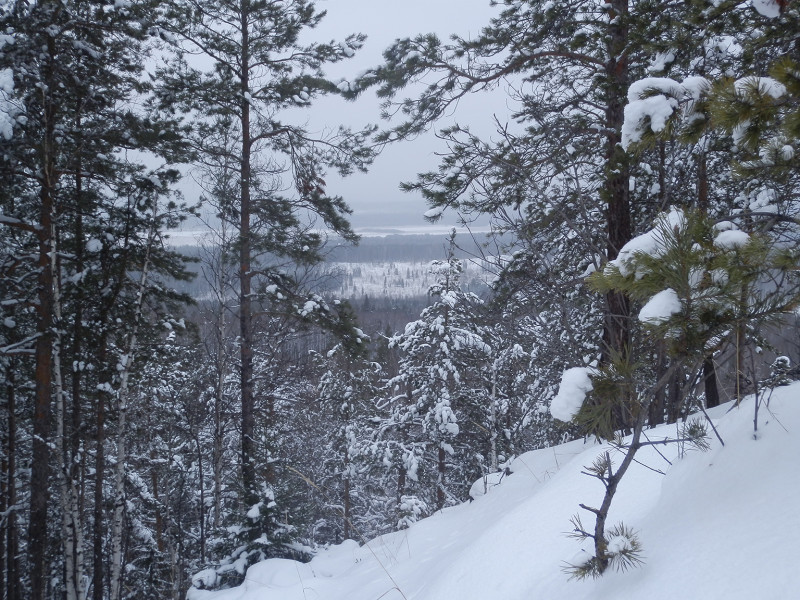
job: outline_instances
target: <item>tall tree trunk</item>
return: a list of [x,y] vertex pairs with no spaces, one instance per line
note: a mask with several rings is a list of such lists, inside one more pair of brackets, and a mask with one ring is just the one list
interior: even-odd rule
[[215,387],[214,410],[214,428],[213,461],[214,480],[213,489],[214,515],[213,526],[215,531],[221,526],[222,483],[222,474],[223,466],[222,462],[223,448],[222,414],[223,406],[223,389],[224,379],[223,366],[220,361],[222,350],[222,336],[218,340],[217,363],[217,379]]
[[403,496],[405,492],[407,477],[407,472],[404,466],[400,465],[398,468],[397,489],[396,500],[397,513],[395,521],[395,526],[400,519],[400,508]]
[[[159,491],[160,487],[156,463],[157,455],[156,450],[151,450],[151,458],[153,461],[153,465],[151,468],[151,483],[153,496],[157,506],[160,504],[160,495]],[[160,554],[164,551],[163,520],[162,510],[156,510],[155,519],[155,528],[156,546]]]
[[200,558],[201,564],[205,564],[206,545],[205,500],[205,485],[203,461],[203,453],[199,433],[195,432],[195,441],[197,450],[199,487],[199,516]]
[[669,383],[669,389],[667,413],[667,422],[671,424],[677,422],[683,409],[683,395],[682,391],[685,383],[685,376],[684,369],[679,365],[673,371],[672,379]]
[[250,104],[247,98],[249,94],[249,0],[241,0],[241,77],[240,81],[241,105],[241,149],[240,172],[241,183],[240,214],[240,316],[240,358],[242,419],[241,424],[241,448],[243,499],[245,506],[252,506],[258,502],[254,458],[255,443],[254,436],[255,425],[254,404],[252,307],[251,286],[252,279],[251,268],[251,200],[250,196],[251,172]]
[[[664,385],[655,390],[653,400],[648,409],[648,426],[653,427],[663,423],[665,414],[666,402],[666,391]],[[668,362],[666,348],[664,342],[660,341],[658,345],[656,364],[656,374],[658,380],[666,373]]]
[[[93,574],[92,578],[93,600],[104,600],[104,572],[106,561],[104,550],[105,530],[104,507],[105,442],[105,419],[106,415],[105,396],[105,391],[97,392],[96,423],[95,474],[94,502],[93,513]],[[100,361],[102,365],[107,351],[105,341],[100,346]]]
[[[632,238],[632,231],[629,198],[629,176],[626,156],[620,144],[628,84],[628,61],[626,51],[628,40],[628,0],[612,0],[606,5],[610,21],[607,49],[609,58],[605,68],[607,91],[605,118],[608,133],[605,153],[606,179],[604,193],[606,205],[607,255],[609,260],[615,259],[621,248]],[[629,327],[630,305],[628,297],[620,293],[610,292],[606,295],[607,309],[603,338],[605,346],[605,360],[616,358],[627,359],[630,349],[630,332]]]
[[497,431],[498,427],[497,418],[497,358],[492,364],[492,387],[490,403],[490,424],[491,428],[490,437],[490,472],[494,473],[499,471],[497,445]]
[[[606,209],[607,259],[614,260],[622,248],[632,237],[632,229],[629,196],[629,171],[626,154],[621,146],[621,130],[624,119],[624,108],[627,102],[628,72],[627,46],[628,40],[628,0],[610,0],[605,6],[610,21],[606,44],[608,58],[605,67],[605,124],[606,128],[605,183],[601,193]],[[601,360],[604,364],[616,361],[626,362],[630,355],[630,301],[627,294],[611,291],[605,295],[606,302]],[[629,430],[632,425],[629,411],[624,409],[614,410],[614,430]],[[624,404],[629,404],[631,398],[626,398]]]
[[7,538],[7,529],[8,525],[7,518],[9,514],[8,493],[9,472],[8,468],[7,447],[7,431],[4,431],[3,439],[2,458],[0,461],[0,514],[4,515],[4,518],[0,519],[0,598],[6,598],[6,589],[5,566],[7,562],[6,542]]
[[224,388],[227,364],[225,352],[226,328],[226,307],[225,302],[227,282],[224,254],[229,244],[226,226],[223,220],[220,233],[219,260],[217,264],[215,275],[215,292],[217,301],[215,319],[215,349],[214,364],[215,370],[214,397],[214,428],[212,466],[213,470],[213,500],[214,508],[213,527],[216,532],[221,525],[222,497],[223,449],[223,433]]
[[141,271],[131,330],[124,356],[120,360],[121,367],[119,388],[117,394],[118,423],[117,428],[117,452],[114,473],[114,485],[115,489],[114,510],[111,528],[112,562],[111,566],[110,595],[111,600],[120,600],[123,570],[123,528],[126,502],[125,489],[125,475],[127,460],[127,416],[129,389],[129,379],[137,346],[137,337],[144,307],[145,292],[149,274],[151,254],[156,235],[156,206],[154,205],[144,261]]
[[53,376],[56,411],[56,452],[58,460],[58,475],[60,491],[64,561],[66,600],[84,600],[82,558],[80,538],[80,524],[77,512],[77,491],[72,476],[72,464],[70,446],[66,430],[66,413],[62,367],[62,338],[60,332],[62,328],[61,288],[55,241],[51,258],[51,267],[54,273],[53,290],[53,310],[56,329],[53,347]]
[[16,383],[12,365],[8,365],[6,379],[7,387],[7,412],[8,416],[7,431],[7,467],[6,494],[8,510],[6,520],[6,551],[5,564],[6,600],[16,600],[19,596],[20,581],[18,579],[19,570],[18,565],[18,549],[16,521],[16,421]]
[[711,408],[720,405],[720,398],[715,365],[713,359],[713,354],[709,354],[704,360],[703,365],[703,371],[706,407]]
[[343,540],[351,539],[352,536],[351,531],[352,505],[351,490],[351,481],[350,477],[351,462],[347,446],[345,446],[344,455],[343,495]]
[[[29,534],[27,547],[29,558],[31,589],[31,600],[45,600],[49,577],[46,571],[47,534],[49,491],[50,432],[51,428],[52,391],[53,327],[53,271],[51,258],[54,249],[55,231],[54,213],[55,209],[54,194],[57,177],[55,167],[55,109],[52,102],[45,100],[45,132],[42,147],[42,176],[40,198],[38,271],[37,337],[35,349],[35,391],[32,436],[32,449]],[[55,56],[54,42],[50,36],[48,40],[48,49],[51,57]],[[52,79],[52,74],[44,80]]]
[[440,446],[438,450],[437,473],[438,471],[436,497],[436,510],[442,510],[444,506],[446,498],[445,491],[446,458],[445,449]]
[[[713,351],[705,357],[703,364],[703,373],[706,407],[711,408],[719,405],[720,401],[715,364],[713,360]],[[707,216],[709,206],[708,189],[707,156],[704,149],[699,149],[697,161],[698,173],[697,185],[698,207],[702,215]]]

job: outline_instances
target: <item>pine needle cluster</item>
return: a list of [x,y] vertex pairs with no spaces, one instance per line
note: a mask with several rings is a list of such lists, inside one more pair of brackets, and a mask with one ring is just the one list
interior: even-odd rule
[[[642,565],[644,561],[641,542],[636,531],[621,522],[609,529],[604,538],[604,545],[605,551],[599,556],[586,553],[586,561],[577,560],[563,563],[562,570],[569,575],[570,579],[583,580],[588,578],[597,579],[610,568],[621,573]],[[575,515],[571,521],[576,529],[568,535],[582,540],[592,536],[584,531],[579,516]]]

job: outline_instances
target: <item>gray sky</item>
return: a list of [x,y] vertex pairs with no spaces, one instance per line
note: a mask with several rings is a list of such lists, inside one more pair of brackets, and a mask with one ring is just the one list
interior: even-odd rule
[[[351,33],[365,33],[368,37],[363,49],[352,58],[328,68],[328,77],[350,79],[382,62],[382,53],[395,39],[433,32],[445,40],[453,33],[466,37],[477,35],[499,8],[489,6],[489,0],[318,0],[317,8],[328,13],[316,30],[308,30],[307,41],[342,40]],[[446,213],[437,224],[429,224],[422,216],[428,207],[420,195],[400,192],[399,184],[404,181],[413,181],[417,173],[436,169],[439,161],[435,153],[447,149],[432,131],[412,141],[395,144],[385,149],[366,174],[356,173],[344,179],[331,172],[326,178],[329,194],[342,196],[353,210],[351,221],[357,232],[367,235],[413,232],[430,233],[446,232],[457,222],[457,215]],[[291,115],[289,120],[304,123],[310,131],[317,132],[345,125],[358,129],[370,123],[385,127],[388,123],[380,120],[380,102],[370,89],[354,102],[348,102],[338,96],[318,99],[308,111]],[[470,127],[472,131],[485,136],[491,135],[493,114],[503,115],[509,113],[502,90],[492,94],[478,94],[459,102],[457,113],[444,118],[436,125],[439,129],[456,121]],[[184,243],[192,239],[202,224],[188,222],[171,235],[175,243]],[[187,200],[193,201],[201,192],[190,176],[185,178],[181,188]],[[212,219],[210,212],[205,219]]]
[[[351,59],[328,70],[331,76],[349,78],[381,62],[381,54],[395,39],[434,31],[444,40],[453,32],[465,37],[477,34],[500,9],[490,6],[488,0],[319,0],[317,7],[329,12],[314,34],[320,40],[341,39],[350,33],[361,32],[368,36],[364,48]],[[427,224],[422,215],[428,207],[420,196],[401,192],[398,188],[400,182],[414,180],[416,173],[435,169],[438,163],[435,153],[445,148],[430,132],[414,141],[397,144],[386,149],[367,174],[355,174],[345,179],[331,175],[328,179],[329,191],[343,196],[354,210],[352,221],[356,229],[365,233],[404,228],[422,229],[434,232],[454,223],[454,219],[446,214],[438,226]],[[379,102],[371,90],[354,102],[346,102],[339,98],[329,98],[317,103],[312,109],[310,124],[314,128],[319,123],[330,126],[345,124],[355,127],[368,123],[386,124],[379,119]],[[470,125],[475,131],[489,133],[493,113],[508,112],[501,96],[495,94],[491,96],[477,96],[461,103],[456,114],[450,120]]]

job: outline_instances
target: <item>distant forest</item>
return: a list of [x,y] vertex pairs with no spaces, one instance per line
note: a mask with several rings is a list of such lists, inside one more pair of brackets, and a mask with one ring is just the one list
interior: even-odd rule
[[[445,235],[435,234],[395,235],[375,237],[363,237],[356,245],[340,240],[329,242],[326,263],[376,263],[409,262],[425,263],[446,258],[448,242]],[[190,280],[176,280],[169,283],[178,291],[199,300],[208,290],[208,283],[202,276],[203,249],[199,246],[186,245],[174,248],[179,253],[198,262],[189,262],[186,269],[195,275]],[[495,253],[488,247],[483,247],[484,238],[480,233],[473,236],[458,234],[456,240],[455,256],[464,260],[468,260]],[[322,292],[339,287],[337,282],[325,276],[311,277],[316,280],[312,287],[317,291]],[[382,300],[370,298],[373,303],[381,304]],[[419,301],[412,304],[424,306],[424,301]]]

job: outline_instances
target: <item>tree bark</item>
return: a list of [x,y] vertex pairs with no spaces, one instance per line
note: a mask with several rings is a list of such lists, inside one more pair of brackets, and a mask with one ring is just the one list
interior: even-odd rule
[[[666,389],[662,386],[655,390],[653,400],[648,409],[648,423],[651,428],[664,422],[666,403]],[[667,360],[665,344],[661,340],[658,344],[657,356],[656,375],[659,379],[667,372]]]
[[[93,518],[93,574],[92,578],[93,600],[104,600],[104,572],[106,561],[104,550],[105,529],[104,524],[104,495],[103,491],[105,467],[105,391],[99,391],[97,395],[96,424],[95,475]],[[105,342],[101,346],[101,364],[103,364],[106,353]]]
[[112,557],[110,587],[112,600],[120,600],[121,596],[123,557],[123,527],[126,501],[125,490],[125,475],[127,459],[126,431],[129,388],[129,379],[137,346],[137,336],[142,317],[145,293],[150,267],[151,253],[155,240],[156,230],[155,208],[148,237],[147,246],[139,282],[132,326],[125,353],[121,360],[120,382],[117,397],[118,424],[117,429],[117,453],[114,474],[115,497],[113,518],[111,528]]
[[54,336],[52,365],[56,411],[56,449],[58,460],[58,475],[60,492],[62,525],[62,544],[64,553],[65,591],[67,600],[84,600],[81,527],[77,509],[77,491],[72,475],[72,464],[70,446],[66,430],[66,413],[62,366],[62,338],[60,332],[62,327],[61,288],[59,270],[57,259],[57,245],[54,241],[51,256],[51,267],[54,273],[53,290],[53,309],[56,332]]
[[[49,493],[50,433],[51,429],[53,336],[54,317],[53,312],[53,271],[51,258],[54,248],[55,231],[54,214],[54,193],[57,176],[55,170],[55,108],[48,98],[45,105],[45,130],[42,153],[42,177],[40,193],[39,237],[38,270],[37,337],[35,349],[35,389],[33,423],[29,531],[27,548],[29,557],[31,588],[31,600],[45,600],[49,577],[46,571],[47,532]],[[48,37],[48,49],[52,58],[55,54],[53,39]],[[50,75],[45,81],[52,79]]]
[[[605,68],[607,92],[605,119],[608,132],[605,157],[606,165],[606,179],[604,193],[606,204],[607,260],[615,260],[621,248],[632,238],[632,232],[629,197],[629,176],[626,155],[620,144],[628,84],[628,61],[626,51],[628,36],[628,0],[612,0],[607,5],[610,21],[607,48],[609,57]],[[604,361],[616,358],[627,359],[630,349],[630,302],[626,295],[610,291],[606,296],[607,310],[603,337],[604,345]]]
[[711,408],[718,406],[720,403],[720,399],[716,371],[713,359],[713,353],[704,359],[703,366],[703,371],[706,407]]
[[[706,406],[708,409],[719,405],[720,401],[715,365],[713,359],[713,352],[707,355],[703,363],[703,372]],[[698,207],[702,215],[706,216],[708,214],[709,202],[708,194],[709,188],[708,184],[707,161],[706,151],[702,148],[698,153],[697,163],[698,171],[697,187]]]
[[241,77],[240,82],[241,104],[241,148],[240,171],[241,182],[239,243],[240,241],[240,315],[240,368],[242,413],[241,430],[241,449],[243,496],[244,506],[252,506],[258,502],[254,459],[255,443],[254,437],[255,423],[254,407],[253,352],[252,310],[251,237],[250,223],[252,210],[250,193],[251,179],[251,145],[250,105],[247,97],[249,90],[249,0],[242,0],[241,5],[240,22],[242,35],[241,46]]
[[445,449],[440,446],[438,449],[438,463],[437,468],[438,472],[436,498],[436,510],[441,510],[444,506],[446,498],[445,491],[446,456]]
[[345,449],[345,463],[344,467],[345,471],[343,482],[343,536],[343,540],[351,539],[352,535],[351,533],[352,501],[351,496],[350,465],[350,461],[347,449]]

